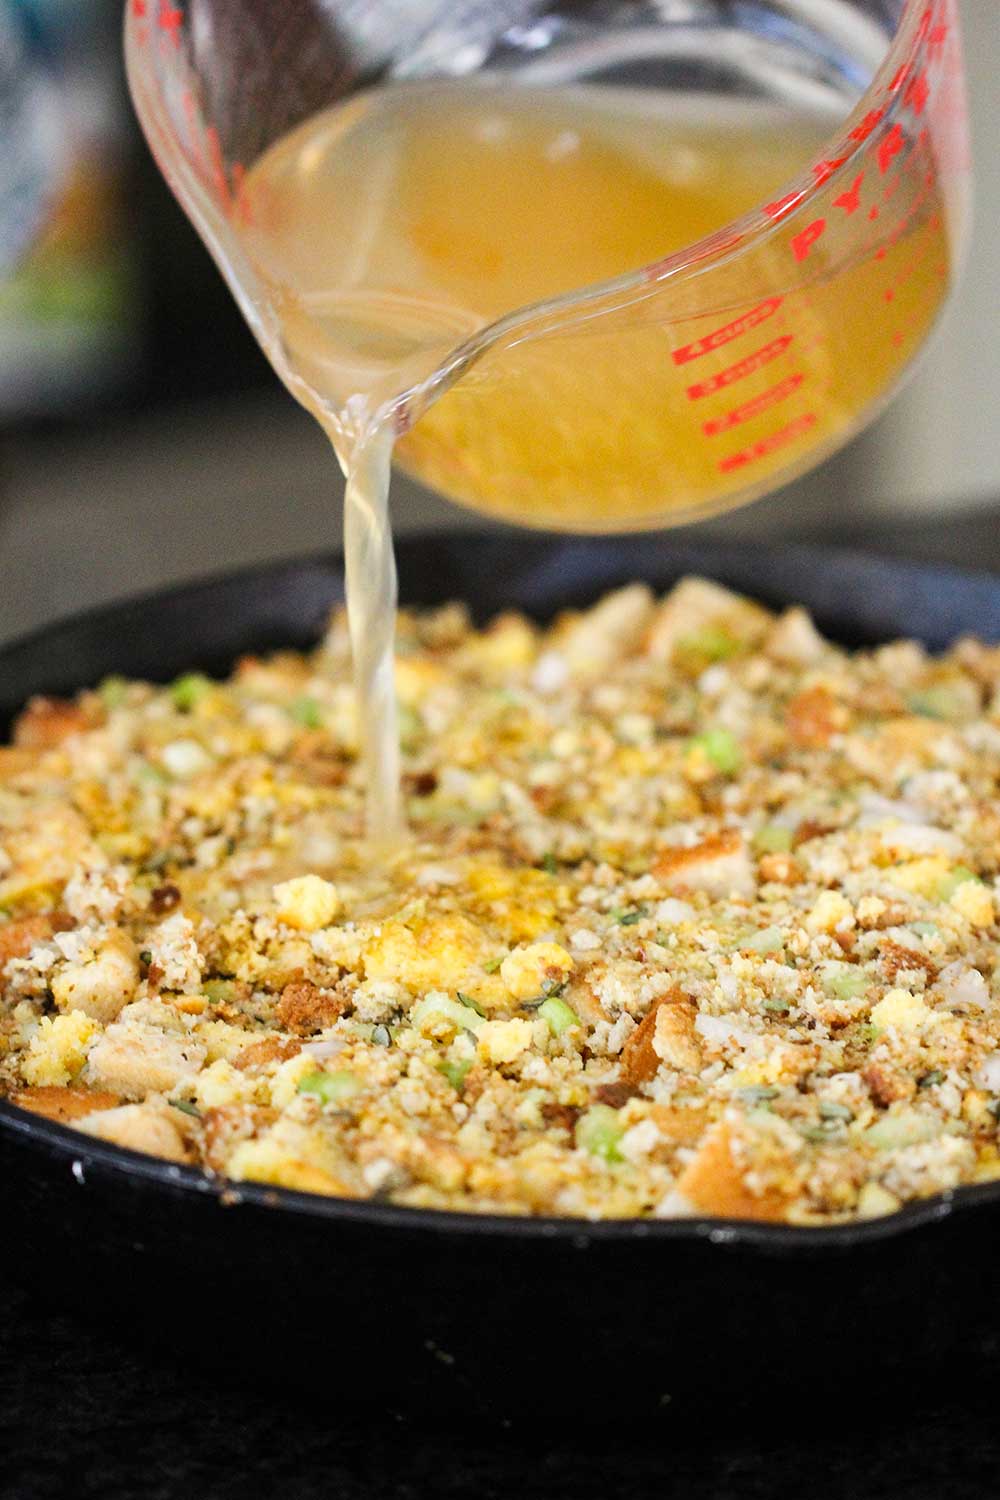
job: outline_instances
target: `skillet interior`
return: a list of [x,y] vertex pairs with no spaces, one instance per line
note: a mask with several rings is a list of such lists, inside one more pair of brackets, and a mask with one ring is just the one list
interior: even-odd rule
[[[197,1173],[103,1145],[0,1104],[0,1192],[12,1270],[75,1294],[68,1265],[138,1330],[174,1343],[211,1330],[202,1354],[239,1367],[265,1349],[284,1348],[283,1372],[312,1375],[319,1359],[327,1366],[331,1325],[341,1352],[332,1379],[362,1397],[379,1388],[406,1402],[463,1402],[505,1411],[561,1399],[538,1339],[572,1369],[598,1362],[602,1379],[624,1380],[644,1404],[682,1388],[716,1386],[766,1349],[798,1347],[806,1328],[828,1371],[885,1368],[888,1353],[906,1359],[990,1336],[981,1314],[998,1276],[989,1253],[990,1229],[1000,1223],[1000,1186],[964,1190],[872,1224],[816,1231],[698,1221],[608,1224],[470,1217],[340,1202],[245,1185],[235,1195]],[[464,597],[480,618],[514,605],[542,617],[638,577],[663,590],[686,572],[701,572],[773,604],[804,602],[827,633],[851,646],[912,634],[937,649],[965,631],[1000,639],[1000,583],[983,576],[820,549],[693,545],[647,538],[559,540],[498,534],[406,538],[399,546],[402,599],[416,605]],[[70,692],[113,672],[165,680],[193,666],[222,673],[243,651],[312,644],[341,588],[340,565],[334,558],[287,563],[183,588],[71,619],[0,650],[0,718],[6,724],[32,692]]]

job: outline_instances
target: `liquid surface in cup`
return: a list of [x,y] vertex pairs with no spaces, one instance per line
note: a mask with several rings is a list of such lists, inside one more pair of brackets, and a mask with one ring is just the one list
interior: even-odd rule
[[[371,92],[309,120],[268,151],[247,176],[242,237],[281,329],[271,356],[291,389],[326,427],[348,476],[347,535],[349,600],[368,774],[370,831],[386,835],[397,823],[398,776],[392,662],[395,580],[386,508],[390,454],[423,481],[469,506],[532,525],[599,531],[687,519],[759,493],[836,445],[890,389],[922,340],[947,290],[948,245],[933,195],[903,235],[888,236],[881,261],[868,252],[800,278],[777,236],[764,236],[711,279],[707,305],[698,278],[641,281],[629,293],[513,320],[508,330],[477,344],[478,335],[505,316],[662,261],[767,200],[808,166],[837,121],[752,103],[581,87],[554,91],[480,84],[405,85]],[[762,322],[760,360],[747,369],[725,344],[697,364],[687,354],[748,310]],[[908,267],[894,339],[872,311],[904,261]]]

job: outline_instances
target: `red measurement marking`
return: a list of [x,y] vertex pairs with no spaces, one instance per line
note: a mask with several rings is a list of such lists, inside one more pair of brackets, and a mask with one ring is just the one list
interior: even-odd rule
[[221,204],[228,210],[230,203],[230,189],[227,177],[220,139],[216,127],[209,127],[206,132],[206,138],[208,145],[213,184]]
[[850,133],[850,138],[858,142],[862,142],[868,138],[885,116],[885,108],[879,108],[870,112]]
[[246,190],[246,170],[242,163],[235,163],[232,169],[232,180],[234,200],[234,207],[236,215],[245,226],[253,226],[253,214],[252,205]]
[[791,246],[797,261],[802,262],[808,257],[814,244],[820,239],[825,232],[828,223],[824,217],[814,221],[791,240]]
[[901,125],[897,122],[879,144],[877,155],[879,170],[883,175],[887,172],[894,158],[903,148],[905,140]]
[[[741,244],[746,236],[740,233],[714,235],[706,240],[701,247],[686,258],[685,265],[694,264],[720,254]],[[646,282],[656,282],[667,272],[675,267],[677,256],[672,255],[645,268],[642,276]]]
[[740,406],[733,409],[722,416],[706,422],[703,426],[703,432],[709,438],[738,426],[746,422],[783,401],[802,385],[805,377],[800,371],[796,373]]
[[816,180],[815,186],[822,186],[848,158],[842,157],[834,160],[826,159],[821,161],[812,167],[812,171]]
[[693,342],[673,351],[672,357],[675,364],[683,365],[712,351],[739,337],[744,333],[766,321],[782,306],[783,298],[779,296],[768,299],[737,319]]
[[721,473],[729,473],[777,451],[816,425],[817,417],[814,412],[809,412],[795,419],[780,430],[745,449],[720,461],[717,467]]
[[870,210],[868,216],[870,221],[874,221],[878,219],[879,215],[879,209],[877,206],[873,206]]
[[904,103],[918,116],[922,114],[929,100],[930,92],[926,72],[921,72],[912,79],[904,96]]
[[144,19],[147,14],[147,5],[146,0],[132,0],[132,15],[138,19]]
[[928,35],[928,54],[931,59],[936,61],[940,58],[948,35],[948,24],[941,23]]
[[180,47],[180,31],[184,21],[184,13],[170,4],[170,0],[161,0],[158,18],[158,25],[173,41],[176,46]]
[[688,387],[687,392],[689,399],[696,400],[710,395],[735,383],[762,368],[783,353],[792,342],[793,336],[787,333],[739,362],[699,383]]
[[763,211],[773,222],[778,222],[789,214],[803,199],[806,195],[806,190],[800,189],[788,194],[784,197],[765,206]]
[[862,172],[855,180],[851,188],[840,195],[834,202],[834,206],[843,209],[848,216],[853,215],[860,206],[860,193],[866,174]]

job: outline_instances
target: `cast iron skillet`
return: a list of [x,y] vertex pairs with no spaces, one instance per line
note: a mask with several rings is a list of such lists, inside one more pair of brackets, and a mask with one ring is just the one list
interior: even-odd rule
[[[792,1412],[814,1390],[923,1377],[931,1361],[954,1370],[1000,1334],[996,1234],[1000,1226],[1000,1184],[964,1190],[875,1223],[816,1231],[703,1221],[587,1223],[448,1215],[225,1183],[88,1139],[0,1103],[0,1221],[8,1274],[170,1347],[200,1364],[207,1359],[251,1380],[300,1381],[349,1400],[429,1407],[448,1420],[460,1410],[496,1414],[569,1408],[592,1423],[633,1421],[669,1396],[754,1390]],[[911,634],[939,649],[965,630],[1000,639],[1000,582],[981,576],[824,550],[697,545],[651,537],[588,541],[468,534],[407,538],[399,548],[403,600],[416,605],[465,598],[481,617],[515,604],[541,617],[638,577],[663,590],[684,573],[698,571],[774,604],[803,601],[828,633],[853,646]],[[0,651],[0,719],[6,723],[32,692],[69,693],[113,672],[164,680],[192,667],[223,672],[242,652],[314,642],[341,587],[340,568],[333,558],[280,564],[122,604],[61,623]]]

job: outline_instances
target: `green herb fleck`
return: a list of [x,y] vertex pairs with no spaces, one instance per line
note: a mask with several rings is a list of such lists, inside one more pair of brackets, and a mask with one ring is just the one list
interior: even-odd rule
[[747,1108],[754,1108],[767,1104],[772,1100],[778,1097],[780,1091],[777,1087],[769,1086],[750,1086],[736,1091],[736,1096]]
[[205,675],[198,673],[187,673],[175,680],[169,690],[175,707],[182,712],[191,712],[205,696],[214,689],[215,683]]
[[945,1080],[945,1072],[939,1069],[934,1069],[922,1076],[918,1081],[917,1087],[921,1090],[938,1085]]
[[558,873],[559,865],[555,855],[550,852],[544,855],[540,863],[542,868],[549,874],[554,876]]
[[837,1101],[825,1100],[820,1102],[819,1109],[820,1118],[825,1121],[835,1123],[839,1122],[848,1123],[854,1119],[854,1113],[849,1107]]
[[143,965],[148,966],[153,963],[153,954],[151,950],[146,949],[139,952],[139,962]]
[[500,955],[493,958],[486,962],[483,966],[484,972],[488,974],[494,974],[498,972],[504,960],[504,956]]
[[648,913],[648,908],[644,906],[633,908],[616,908],[611,911],[610,915],[614,922],[625,927],[635,925],[643,919]]
[[485,1019],[486,1013],[479,1003],[466,993],[458,991],[457,998],[460,1003],[467,1008],[472,1010],[480,1017]]
[[293,701],[289,707],[288,712],[293,721],[306,729],[315,730],[322,727],[323,719],[321,706],[315,698],[310,696],[302,696]]
[[168,1101],[170,1106],[182,1113],[196,1119],[202,1119],[201,1112],[193,1102],[182,1099],[172,1099]]

